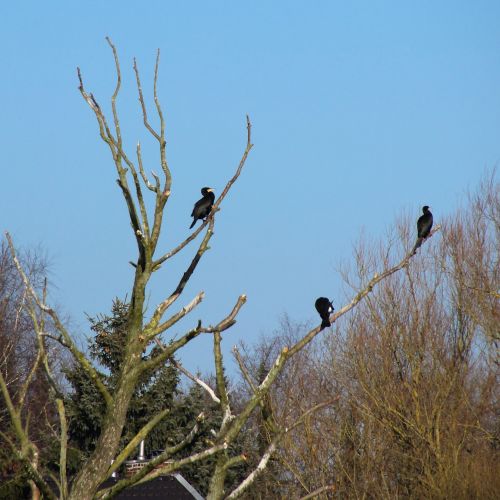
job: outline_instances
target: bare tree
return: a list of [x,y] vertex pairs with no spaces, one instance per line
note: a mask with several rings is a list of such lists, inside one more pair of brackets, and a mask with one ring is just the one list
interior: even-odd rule
[[[7,442],[14,440],[16,434],[13,430],[9,410],[13,409],[24,422],[24,432],[31,443],[35,455],[50,442],[50,434],[56,418],[53,408],[47,398],[49,387],[42,370],[40,353],[37,346],[37,339],[30,316],[27,309],[31,299],[22,281],[7,245],[3,240],[0,245],[0,385],[3,393],[9,397],[5,401],[12,403],[12,407],[8,404],[0,407],[0,436]],[[11,490],[20,487],[24,476],[19,455],[6,447],[2,447],[0,473],[3,482],[0,495],[20,496],[20,490]],[[28,276],[35,289],[42,293],[45,286],[47,270],[47,263],[40,250],[21,252],[21,260]],[[56,379],[61,380],[60,363],[66,360],[63,351],[56,343],[50,343],[47,347],[47,357],[54,366]],[[28,481],[34,493],[39,491],[33,481]],[[49,324],[46,331],[50,331]]]
[[[54,309],[47,304],[45,296],[36,290],[17,258],[11,238],[6,236],[28,298],[26,306],[35,327],[38,350],[36,365],[42,365],[52,388],[59,418],[60,466],[59,478],[54,478],[59,490],[58,497],[71,499],[110,498],[128,486],[171,472],[214,455],[216,460],[208,495],[209,499],[236,498],[244,494],[266,467],[282,441],[314,414],[327,408],[335,398],[302,406],[299,412],[283,426],[275,426],[268,417],[269,440],[261,451],[253,469],[245,479],[230,492],[226,492],[226,477],[229,469],[248,460],[245,455],[231,455],[229,447],[243,430],[254,412],[268,405],[267,394],[288,361],[299,354],[322,330],[319,325],[278,351],[261,370],[257,380],[247,379],[250,388],[247,399],[236,412],[231,406],[224,376],[221,346],[222,334],[234,325],[238,314],[246,299],[245,294],[238,297],[232,310],[215,325],[205,325],[200,321],[176,340],[164,345],[161,336],[194,309],[204,298],[203,290],[175,312],[169,312],[181,295],[206,251],[213,235],[217,215],[227,194],[240,175],[252,148],[250,120],[247,116],[246,145],[237,169],[214,204],[211,213],[191,235],[169,251],[159,251],[158,244],[165,212],[171,192],[172,176],[166,153],[165,122],[157,91],[159,56],[158,52],[154,74],[153,96],[160,126],[156,130],[149,120],[137,62],[133,63],[144,125],[158,145],[161,174],[151,172],[151,181],[143,166],[141,146],[137,145],[134,160],[127,152],[122,140],[121,127],[117,107],[117,100],[121,86],[121,73],[117,50],[108,38],[114,57],[117,81],[111,100],[112,120],[110,125],[96,97],[86,90],[81,73],[78,68],[79,91],[95,116],[101,139],[108,145],[118,176],[117,183],[123,195],[137,246],[137,259],[132,264],[135,269],[122,362],[115,391],[111,394],[94,366],[79,348]],[[141,375],[163,363],[172,362],[173,354],[203,333],[213,337],[213,352],[215,364],[215,389],[177,364],[178,369],[205,389],[213,401],[220,406],[223,416],[220,428],[214,430],[214,439],[204,450],[178,460],[165,461],[187,445],[197,432],[199,422],[193,422],[192,431],[180,442],[168,448],[132,477],[120,480],[113,487],[99,490],[100,486],[130,455],[142,439],[165,417],[167,410],[159,412],[121,450],[119,444],[132,394]],[[68,436],[64,404],[60,389],[54,379],[47,353],[46,342],[48,338],[54,339],[67,349],[100,391],[106,408],[100,435],[94,451],[69,485],[66,470]],[[191,261],[168,297],[160,302],[149,317],[145,317],[145,298],[149,280],[167,261],[188,247],[201,234],[201,240],[193,253]],[[16,439],[7,441],[28,469],[34,482],[47,498],[56,498],[38,465],[37,451],[26,432],[18,406],[14,402],[4,379],[0,377],[0,384],[16,433]],[[366,280],[349,302],[330,318],[333,322],[353,309],[380,283],[407,267],[413,255],[409,252],[397,263],[387,267]],[[153,342],[162,347],[155,356],[145,357],[144,353]],[[149,191],[154,200],[154,209],[149,213],[145,199]],[[50,319],[57,334],[47,333],[46,324]]]
[[[331,486],[341,498],[379,497],[446,498],[495,498],[500,484],[498,397],[498,336],[500,320],[499,288],[500,189],[493,173],[485,179],[477,193],[471,195],[466,206],[443,222],[443,237],[431,250],[413,260],[401,273],[390,276],[348,317],[337,323],[335,335],[323,338],[321,343],[309,346],[291,361],[271,391],[276,427],[280,428],[311,404],[339,397],[334,406],[305,421],[301,429],[282,441],[277,457],[281,467],[281,492],[292,498],[318,491],[318,497],[329,498],[330,493],[319,489]],[[377,246],[357,246],[356,269],[344,275],[350,287],[357,289],[370,278],[374,268],[390,266],[393,259],[406,252],[413,239],[407,230],[412,223],[406,219],[397,224],[395,236]],[[287,323],[274,342],[287,344],[289,336],[300,337],[304,329],[295,332]]]

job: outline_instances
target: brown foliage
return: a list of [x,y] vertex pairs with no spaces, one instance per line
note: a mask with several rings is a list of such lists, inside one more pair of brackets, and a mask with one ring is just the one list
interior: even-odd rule
[[[337,322],[334,334],[308,347],[291,361],[271,396],[275,419],[282,427],[316,402],[340,398],[330,408],[312,415],[300,430],[288,436],[279,453],[280,472],[266,478],[269,483],[278,480],[281,497],[298,498],[322,487],[332,486],[335,490],[319,493],[318,498],[329,498],[335,495],[345,498],[494,498],[500,487],[498,389],[498,350],[500,315],[500,197],[499,186],[493,175],[484,182],[476,195],[469,196],[468,206],[443,222],[442,236],[420,252],[403,271],[389,277],[347,318]],[[377,269],[387,269],[406,252],[412,241],[408,229],[413,223],[406,218],[397,225],[397,234],[388,245],[357,246],[356,271],[344,274],[347,283],[356,290],[360,290]],[[287,345],[292,329],[286,327],[274,343]],[[258,489],[254,489],[254,497],[261,497]],[[261,492],[270,485],[260,484]]]

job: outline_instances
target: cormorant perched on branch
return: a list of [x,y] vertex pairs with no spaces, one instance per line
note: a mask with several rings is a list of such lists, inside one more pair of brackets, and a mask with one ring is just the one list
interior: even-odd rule
[[430,233],[433,223],[433,216],[429,209],[429,206],[422,207],[423,215],[418,218],[417,225],[417,230],[418,234],[417,239],[415,245],[413,249],[413,254],[415,254],[417,249],[422,245],[423,241],[427,238]]
[[332,326],[331,325],[329,317],[334,310],[333,304],[329,299],[324,297],[319,297],[315,302],[315,307],[319,314],[322,320],[321,329]]
[[189,229],[193,228],[193,227],[198,219],[205,219],[209,215],[215,200],[215,195],[212,188],[205,187],[201,189],[203,197],[195,203],[191,216],[193,217],[193,221]]

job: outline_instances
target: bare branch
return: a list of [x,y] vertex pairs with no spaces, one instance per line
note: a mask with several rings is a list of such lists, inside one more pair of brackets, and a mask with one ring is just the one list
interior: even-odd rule
[[[194,375],[185,368],[172,356],[169,360],[170,364],[177,369],[187,377],[204,389],[209,395],[214,402],[220,404],[220,399],[216,395],[214,390],[205,382],[198,377]],[[162,350],[166,349],[165,345],[157,338],[154,339],[156,343]]]
[[112,404],[112,398],[97,372],[83,354],[78,350],[71,337],[60,320],[56,312],[41,301],[25,273],[17,257],[11,237],[9,233],[5,232],[8,243],[13,260],[26,288],[41,311],[47,313],[52,319],[56,328],[62,336],[69,350],[80,365],[89,376],[101,393],[108,407]]
[[67,421],[66,419],[64,403],[62,398],[57,398],[56,401],[59,419],[61,427],[60,444],[59,471],[61,495],[63,499],[67,498],[68,494],[67,469],[67,452],[68,432]]
[[19,393],[18,401],[17,405],[20,412],[23,406],[27,391],[32,380],[34,375],[38,369],[40,365],[42,358],[42,352],[38,349],[36,358],[29,373],[22,386]]
[[213,335],[214,347],[213,347],[216,375],[217,388],[220,395],[221,407],[223,414],[223,419],[221,425],[221,430],[225,427],[232,417],[226,385],[224,378],[223,359],[221,349],[221,335],[220,331],[216,330]]
[[121,83],[121,74],[119,61],[117,52],[115,47],[108,36],[106,40],[112,50],[115,62],[116,71],[117,77],[117,81],[115,89],[111,99],[112,106],[112,110],[114,121],[117,139],[117,145],[121,150],[122,146],[122,141],[121,134],[120,125],[116,108],[116,99],[120,89]]
[[252,380],[252,379],[242,359],[238,349],[236,345],[232,347],[232,351],[234,355],[234,356],[237,361],[245,380],[254,393],[255,393],[256,389],[256,387]]
[[[383,280],[395,273],[406,267],[415,254],[410,252],[400,263],[384,271],[380,274],[376,273],[366,286],[352,299],[350,303],[340,309],[330,317],[330,322],[333,324],[337,319],[345,314],[352,309],[373,290],[374,286]],[[288,359],[310,342],[316,335],[322,331],[321,325],[312,330],[293,346],[288,350],[287,357]],[[428,236],[427,240],[431,238],[436,232],[440,230],[441,226],[439,224]]]
[[56,498],[39,472],[37,468],[38,452],[35,446],[30,440],[27,433],[27,429],[23,428],[20,411],[17,411],[12,401],[4,377],[0,369],[0,390],[4,398],[7,409],[9,413],[10,419],[17,438],[20,444],[19,449],[16,445],[6,434],[0,431],[0,436],[9,444],[17,459],[21,461],[28,469],[32,479],[41,490],[47,498],[55,500]]
[[154,330],[148,332],[147,335],[150,338],[158,335],[170,328],[189,313],[203,300],[204,296],[204,292],[202,291],[188,304],[166,321],[157,326]]
[[153,271],[164,262],[178,253],[188,244],[198,236],[198,235],[209,222],[217,210],[219,209],[220,205],[232,186],[239,177],[244,166],[249,153],[253,146],[251,142],[251,123],[248,114],[246,118],[247,124],[247,142],[246,147],[235,174],[233,176],[229,181],[221,194],[214,204],[211,214],[189,237],[171,251],[165,254],[154,262]]
[[[269,389],[276,378],[281,371],[286,361],[312,341],[322,330],[321,325],[310,331],[290,348],[286,347],[282,349],[268,373],[244,408],[222,435],[230,443],[238,434],[251,413],[260,402]],[[385,271],[380,274],[376,274],[365,287],[345,306],[329,318],[332,323],[352,309],[372,291],[374,286],[391,275],[407,266],[414,255],[410,252],[400,263]],[[430,234],[428,239],[434,235],[440,228],[438,225]]]
[[161,138],[151,126],[148,121],[147,112],[143,95],[141,83],[138,69],[136,60],[134,57],[133,63],[133,67],[136,77],[137,86],[139,94],[139,99],[141,106],[143,114],[143,121],[145,126],[150,133],[160,142]]
[[302,497],[301,498],[300,500],[309,500],[315,498],[316,498],[322,493],[329,491],[334,491],[335,489],[335,485],[327,485],[322,487],[321,487]]
[[[147,215],[139,182],[134,164],[129,159],[123,150],[122,145],[120,128],[118,116],[116,109],[116,97],[119,91],[121,78],[117,53],[109,38],[106,39],[112,48],[115,59],[117,71],[117,84],[112,99],[113,116],[117,133],[117,138],[115,139],[107,123],[106,118],[96,100],[92,94],[88,95],[84,88],[80,70],[81,69],[77,68],[80,84],[79,89],[83,97],[94,112],[99,125],[100,135],[103,140],[108,144],[119,176],[117,182],[123,193],[127,206],[131,223],[139,250],[141,263],[145,262],[145,242],[149,237],[149,233]],[[123,159],[131,171],[134,181],[144,226],[144,230],[139,221],[134,201],[129,189],[126,176],[126,170],[122,165],[121,160]]]
[[262,456],[256,468],[240,483],[238,487],[233,490],[227,497],[228,500],[237,498],[241,496],[244,492],[266,468],[269,460],[276,450],[279,439],[276,437],[271,443]]
[[149,433],[170,411],[170,409],[164,409],[149,420],[129,442],[115,459],[107,472],[108,477],[120,467],[122,463],[126,460],[143,439],[145,439]]
[[11,398],[5,379],[1,370],[0,371],[0,390],[2,393],[5,403],[7,409],[17,437],[20,442],[22,447],[27,447],[29,442],[28,438],[23,428],[21,420],[21,415],[20,410],[16,409],[15,405]]
[[[112,110],[116,133],[116,141],[114,141],[113,137],[108,135],[109,139],[113,141],[120,155],[124,159],[132,174],[136,190],[136,193],[139,204],[143,226],[144,228],[143,235],[146,240],[149,238],[149,226],[147,214],[140,184],[135,166],[128,158],[123,151],[120,124],[116,107],[116,100],[121,84],[121,74],[119,61],[117,51],[109,37],[105,37],[112,50],[114,57],[117,76],[117,82],[116,87],[111,99],[112,105]],[[120,178],[120,186],[125,185],[123,169],[119,168]],[[132,220],[135,231],[140,230],[140,225]],[[130,212],[130,201],[128,200],[126,195],[127,202]],[[115,162],[119,162],[119,157],[115,158]],[[133,211],[135,214],[135,205]]]
[[240,497],[245,491],[265,469],[269,460],[276,450],[279,443],[284,436],[302,423],[309,415],[329,406],[339,399],[339,396],[329,401],[316,405],[305,412],[293,423],[291,427],[283,429],[275,435],[270,444],[261,458],[256,468],[241,482],[239,486],[232,491],[227,497],[228,500]]
[[181,441],[177,444],[173,446],[165,448],[165,453],[169,454],[169,456],[173,455],[177,453],[183,449],[189,444],[193,441],[194,437],[199,433],[200,428],[199,424],[205,420],[205,413],[201,412],[196,418],[196,423],[186,437]]
[[143,166],[142,160],[142,156],[140,142],[138,142],[137,145],[136,151],[140,174],[145,184],[149,190],[153,192],[158,193],[160,188],[159,182],[159,178],[157,176],[155,177],[156,181],[156,186],[153,186],[149,181],[145,173]]
[[203,327],[201,325],[201,321],[199,321],[197,326],[189,331],[179,339],[166,346],[164,351],[155,357],[143,362],[137,369],[141,372],[153,369],[169,358],[179,349],[202,333],[213,333],[216,331],[225,331],[235,324],[235,318],[239,311],[246,301],[246,295],[241,295],[230,314],[215,326]]
[[155,67],[154,82],[154,99],[157,111],[160,121],[160,158],[162,169],[164,172],[166,181],[165,184],[164,193],[167,197],[170,193],[171,185],[171,175],[166,158],[165,124],[165,122],[159,100],[157,93],[157,87],[158,73],[160,57],[160,49],[158,49]]
[[166,451],[152,460],[144,467],[132,477],[119,481],[114,487],[102,490],[98,494],[100,498],[110,498],[127,487],[137,483],[144,478],[146,481],[162,475],[166,475],[171,473],[186,465],[199,461],[223,450],[227,448],[227,443],[221,443],[213,446],[203,451],[177,461],[167,464],[164,467],[156,468],[172,455]]
[[[213,234],[214,221],[212,218],[208,229],[196,253],[187,269],[181,278],[176,288],[168,298],[157,307],[151,319],[144,329],[147,331],[157,332],[158,324],[164,313],[178,298],[182,293],[186,285],[197,266],[204,252],[208,250],[208,244]],[[153,263],[153,270],[155,266]]]
[[228,316],[222,320],[214,327],[210,326],[206,328],[201,328],[201,332],[206,333],[213,333],[217,331],[222,332],[228,329],[236,323],[235,319],[241,308],[246,302],[246,295],[239,295],[237,302]]
[[205,382],[191,373],[179,363],[171,357],[170,362],[174,366],[182,373],[205,390],[209,395],[214,402],[220,404],[220,399],[216,395],[214,390]]
[[231,468],[246,462],[248,460],[246,456],[247,455],[242,454],[233,457],[227,460],[223,467],[224,470]]

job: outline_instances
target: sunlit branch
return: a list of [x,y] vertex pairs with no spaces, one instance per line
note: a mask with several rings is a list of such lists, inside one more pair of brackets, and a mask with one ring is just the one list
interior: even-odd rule
[[223,467],[223,470],[226,470],[246,462],[248,460],[246,456],[247,455],[242,454],[240,455],[234,456],[227,460]]
[[157,133],[151,126],[148,120],[147,111],[143,95],[141,83],[138,69],[136,60],[134,57],[133,62],[133,67],[136,77],[137,86],[139,94],[139,99],[141,106],[143,114],[143,122],[148,131],[161,143],[161,137]]
[[71,337],[65,328],[54,310],[41,301],[25,273],[17,257],[10,234],[6,232],[6,236],[13,260],[26,288],[41,311],[47,313],[52,319],[56,328],[62,336],[69,350],[80,365],[89,376],[101,393],[107,405],[111,405],[112,399],[107,389],[101,380],[99,375],[83,354],[78,350]]
[[156,336],[175,325],[178,321],[184,317],[194,309],[203,300],[204,296],[204,292],[200,292],[193,300],[170,318],[164,322],[159,325],[151,331],[148,332],[148,337]]
[[16,410],[9,393],[6,382],[0,369],[0,387],[10,418],[14,431],[19,442],[19,447],[4,433],[0,431],[0,436],[8,443],[17,459],[21,461],[27,468],[32,478],[47,498],[55,500],[56,498],[37,469],[36,463],[38,454],[36,448],[30,440],[27,433],[27,429],[23,428],[20,411]]
[[[220,205],[227,194],[240,175],[249,153],[253,146],[251,142],[251,123],[248,114],[246,118],[247,124],[247,142],[246,147],[235,174],[233,176],[229,181],[221,194],[214,204],[211,214],[213,214],[218,210]],[[178,253],[187,245],[198,236],[198,235],[209,222],[212,218],[209,216],[206,221],[205,221],[185,240],[172,250],[161,257],[154,262],[153,269],[157,268],[164,262]]]
[[300,498],[300,500],[309,500],[313,499],[318,498],[321,493],[324,493],[328,491],[334,491],[335,489],[335,485],[325,485],[327,486],[323,486]]
[[120,491],[127,487],[137,483],[147,476],[146,481],[162,475],[166,475],[171,473],[186,465],[197,462],[227,448],[227,443],[221,443],[185,458],[172,462],[159,469],[153,470],[168,459],[172,454],[171,450],[166,451],[147,463],[143,468],[130,478],[124,479],[120,481],[113,487],[99,492],[99,498],[109,498],[115,495]]
[[165,124],[165,122],[161,107],[157,93],[157,87],[158,73],[160,57],[160,48],[157,51],[157,56],[155,65],[154,82],[154,99],[157,111],[160,121],[160,157],[161,165],[165,175],[166,181],[164,190],[168,197],[171,187],[171,175],[166,158]]
[[151,319],[144,329],[155,332],[157,330],[158,324],[166,310],[175,302],[182,293],[186,285],[197,266],[204,252],[208,250],[208,244],[213,234],[214,221],[212,218],[208,229],[196,253],[187,269],[183,274],[176,288],[167,299],[158,305]]
[[42,360],[42,352],[39,350],[37,350],[37,355],[28,375],[25,380],[19,392],[18,401],[17,403],[19,411],[22,409],[26,395],[27,391],[32,380],[34,375],[38,369]]
[[[351,310],[372,291],[375,286],[380,282],[395,273],[406,267],[414,256],[415,255],[410,252],[401,262],[379,274],[375,273],[373,277],[363,289],[352,299],[350,303],[344,306],[330,317],[330,321],[332,324],[339,318]],[[321,325],[312,330],[289,349],[286,357],[289,358],[304,347],[306,345],[317,335],[322,331]],[[436,232],[440,230],[441,226],[437,226],[429,235],[426,241],[432,237]]]
[[[282,369],[287,360],[311,342],[322,330],[321,325],[310,331],[291,347],[284,347],[279,354],[265,378],[256,389],[256,391],[239,414],[235,418],[222,435],[229,443],[236,437],[254,409],[261,401]],[[352,309],[372,291],[374,286],[391,275],[407,266],[414,255],[410,252],[400,263],[384,271],[380,274],[376,274],[369,282],[350,302],[330,317],[331,324]],[[430,234],[426,241],[436,233],[441,228],[438,225]]]
[[142,155],[140,143],[138,141],[136,151],[139,169],[140,174],[145,184],[149,190],[153,192],[158,193],[160,188],[159,178],[155,175],[156,185],[157,186],[153,186],[149,181],[144,170],[142,159]]
[[[77,68],[78,77],[80,82],[79,89],[84,99],[94,112],[99,125],[100,135],[104,142],[108,144],[119,176],[117,182],[122,191],[128,210],[130,219],[142,261],[144,261],[145,255],[145,240],[149,235],[144,235],[143,230],[138,218],[134,201],[129,189],[126,176],[126,169],[122,166],[121,161],[123,159],[131,170],[133,177],[137,177],[134,165],[128,158],[124,152],[121,143],[121,138],[115,139],[107,123],[106,118],[102,112],[101,108],[92,94],[89,95],[84,88],[82,76],[79,68]],[[115,127],[119,133],[119,123],[115,105],[113,103],[114,111]],[[142,201],[142,193],[140,193],[139,202],[141,204],[141,212],[145,213],[144,201]],[[115,99],[119,88],[118,82],[112,99]],[[114,49],[115,61],[119,68],[117,55]],[[148,224],[146,219],[143,223]],[[113,49],[112,43],[108,41]]]
[[241,295],[238,299],[230,314],[214,326],[202,327],[201,321],[198,321],[198,325],[186,333],[179,339],[166,346],[164,351],[156,356],[142,363],[137,369],[141,372],[151,370],[167,360],[179,349],[202,333],[213,333],[217,331],[223,332],[233,326],[236,322],[235,318],[239,311],[246,301],[246,295]]
[[107,472],[108,477],[121,466],[121,465],[137,447],[143,439],[145,439],[153,428],[170,412],[170,409],[164,409],[149,420],[129,442],[115,459]]
[[[220,404],[220,399],[216,395],[214,390],[205,382],[198,377],[194,375],[185,368],[172,356],[168,361],[173,366],[191,380],[197,384],[204,389],[215,403]],[[167,349],[165,345],[157,338],[154,338],[155,341],[159,348],[163,351]]]
[[228,499],[234,499],[240,497],[265,469],[269,460],[276,450],[279,443],[285,435],[303,423],[306,418],[317,411],[329,406],[339,399],[339,396],[329,401],[318,404],[306,411],[289,427],[283,429],[275,435],[255,469],[241,482],[239,486],[232,491],[226,498]]
[[178,362],[174,358],[170,358],[170,363],[182,373],[187,377],[204,389],[209,395],[214,402],[218,404],[220,403],[220,399],[216,396],[215,392],[208,384],[198,377],[197,377],[190,372]]
[[236,345],[232,347],[232,350],[233,354],[239,366],[245,380],[254,393],[255,393],[256,389],[255,384],[254,384],[250,375],[242,359],[238,349]]
[[226,385],[224,377],[223,360],[221,349],[221,333],[217,329],[213,334],[213,348],[215,365],[216,375],[216,381],[221,403],[221,409],[223,413],[223,418],[221,426],[221,430],[232,417]]
[[108,36],[106,40],[112,50],[114,58],[117,77],[117,81],[115,89],[111,99],[112,106],[112,110],[114,121],[117,140],[117,144],[118,148],[122,149],[122,140],[120,126],[116,106],[116,99],[120,89],[121,85],[121,74],[119,61],[117,52],[115,47]]

